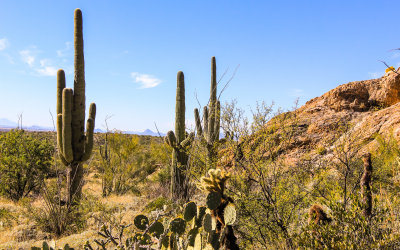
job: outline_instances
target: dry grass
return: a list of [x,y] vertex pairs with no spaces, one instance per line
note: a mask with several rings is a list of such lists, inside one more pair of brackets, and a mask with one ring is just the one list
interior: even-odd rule
[[[85,231],[55,239],[51,239],[51,235],[40,231],[29,218],[23,205],[11,201],[0,197],[0,209],[5,209],[15,218],[10,226],[2,226],[4,218],[0,216],[0,249],[29,249],[33,246],[41,246],[45,239],[51,246],[63,247],[67,243],[76,249],[81,249],[85,242],[90,239],[93,243],[93,239],[97,238],[97,232],[100,225],[105,222],[104,212],[96,212],[89,215],[90,218],[87,221],[87,228]],[[101,188],[101,179],[95,178],[95,174],[90,174],[86,179],[83,189],[84,193],[91,195],[93,199],[102,204],[108,212],[108,216],[112,218],[119,223],[132,223],[132,218],[142,210],[147,203],[148,196],[138,197],[132,194],[118,195],[111,195],[107,197],[102,197]],[[31,203],[33,207],[39,207],[43,206],[44,202],[42,198],[37,198]]]

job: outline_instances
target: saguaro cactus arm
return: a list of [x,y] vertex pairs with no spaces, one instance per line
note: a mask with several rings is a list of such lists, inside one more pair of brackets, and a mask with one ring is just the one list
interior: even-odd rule
[[195,122],[197,133],[198,136],[201,137],[203,136],[203,133],[201,125],[201,121],[198,109],[196,107],[194,110]]
[[220,107],[220,101],[218,101],[216,102],[215,115],[215,120],[214,137],[214,141],[218,141],[219,140],[220,128],[220,112],[221,114]]
[[85,152],[82,158],[83,161],[85,161],[89,159],[93,148],[93,139],[95,123],[96,107],[95,103],[91,103],[90,105],[89,112],[89,117],[87,121],[86,129],[85,144]]
[[62,106],[63,106],[62,111],[62,137],[63,145],[62,143],[63,155],[64,157],[67,162],[70,163],[74,160],[74,157],[72,145],[72,132],[71,128],[72,118],[72,109],[73,101],[72,103],[73,94],[73,90],[69,88],[65,88],[63,91]]

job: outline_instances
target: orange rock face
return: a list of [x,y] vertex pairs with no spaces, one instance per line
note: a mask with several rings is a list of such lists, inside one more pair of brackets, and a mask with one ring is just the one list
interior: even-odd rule
[[[290,143],[280,148],[280,155],[286,158],[287,162],[293,162],[305,155],[318,156],[318,148],[322,148],[326,149],[326,157],[329,157],[330,150],[342,133],[339,128],[343,125],[348,124],[351,128],[347,133],[356,136],[357,140],[364,143],[360,153],[373,150],[376,145],[375,136],[379,134],[386,136],[393,135],[400,143],[400,74],[390,71],[380,78],[343,84],[319,97],[314,98],[310,100],[303,106],[292,112],[296,117],[296,122],[293,121],[294,136]],[[248,145],[252,145],[256,141],[261,139],[253,139],[259,137],[263,137],[262,133],[254,134],[248,140]],[[233,156],[228,154],[223,157],[225,161],[232,160]],[[276,122],[274,117],[267,126],[276,126]]]

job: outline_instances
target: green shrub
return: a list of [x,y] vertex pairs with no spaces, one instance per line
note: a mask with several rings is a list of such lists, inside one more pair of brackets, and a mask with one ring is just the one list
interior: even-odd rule
[[321,155],[325,155],[327,153],[327,149],[325,147],[321,146],[316,149],[317,153],[317,154]]
[[148,212],[154,211],[156,210],[163,209],[164,205],[167,205],[169,202],[167,198],[161,196],[157,198],[148,203],[145,207],[145,211]]
[[332,221],[328,223],[311,223],[303,227],[299,235],[294,237],[300,249],[387,249],[391,249],[399,244],[399,237],[393,234],[393,223],[392,219],[388,214],[388,209],[380,205],[377,199],[374,200],[374,209],[372,218],[367,218],[363,216],[361,200],[356,196],[352,196],[347,209],[344,209],[342,202],[329,202],[330,214]]
[[32,192],[38,191],[51,167],[53,158],[54,148],[47,139],[41,139],[33,137],[22,130],[11,130],[11,131],[0,136],[0,194],[15,201],[30,194]]

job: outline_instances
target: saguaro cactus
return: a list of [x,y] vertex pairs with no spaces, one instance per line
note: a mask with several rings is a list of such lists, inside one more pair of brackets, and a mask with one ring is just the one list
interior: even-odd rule
[[215,148],[215,142],[219,141],[220,127],[220,103],[217,99],[217,92],[216,69],[216,64],[215,57],[212,57],[211,62],[211,78],[210,97],[208,105],[204,107],[203,112],[203,126],[201,125],[201,121],[199,111],[196,107],[194,110],[194,114],[196,124],[197,136],[203,139],[201,140],[206,143],[207,150],[207,164],[210,169],[216,160],[217,152]]
[[75,52],[74,65],[75,69],[74,80],[74,91],[70,88],[66,88],[65,74],[62,69],[58,70],[57,75],[57,138],[60,158],[67,167],[67,203],[70,204],[73,197],[79,198],[81,193],[81,185],[83,174],[82,162],[88,160],[91,154],[93,146],[93,137],[95,122],[96,106],[94,103],[90,103],[89,116],[86,127],[86,136],[84,132],[85,110],[85,83],[84,60],[83,44],[82,23],[82,13],[80,9],[76,9],[74,15],[74,42]]
[[171,177],[171,194],[172,198],[186,198],[187,194],[187,186],[185,180],[185,173],[184,173],[187,168],[188,159],[187,148],[192,142],[194,138],[194,133],[187,134],[185,131],[185,93],[184,76],[183,72],[179,71],[177,75],[176,107],[175,110],[175,133],[170,130],[165,138],[166,143],[173,148],[172,158]]
[[364,168],[364,170],[363,175],[360,181],[361,190],[363,205],[364,206],[363,210],[364,216],[369,217],[371,216],[372,210],[372,195],[371,186],[372,172],[373,170],[371,160],[371,155],[372,154],[368,153],[363,156]]

